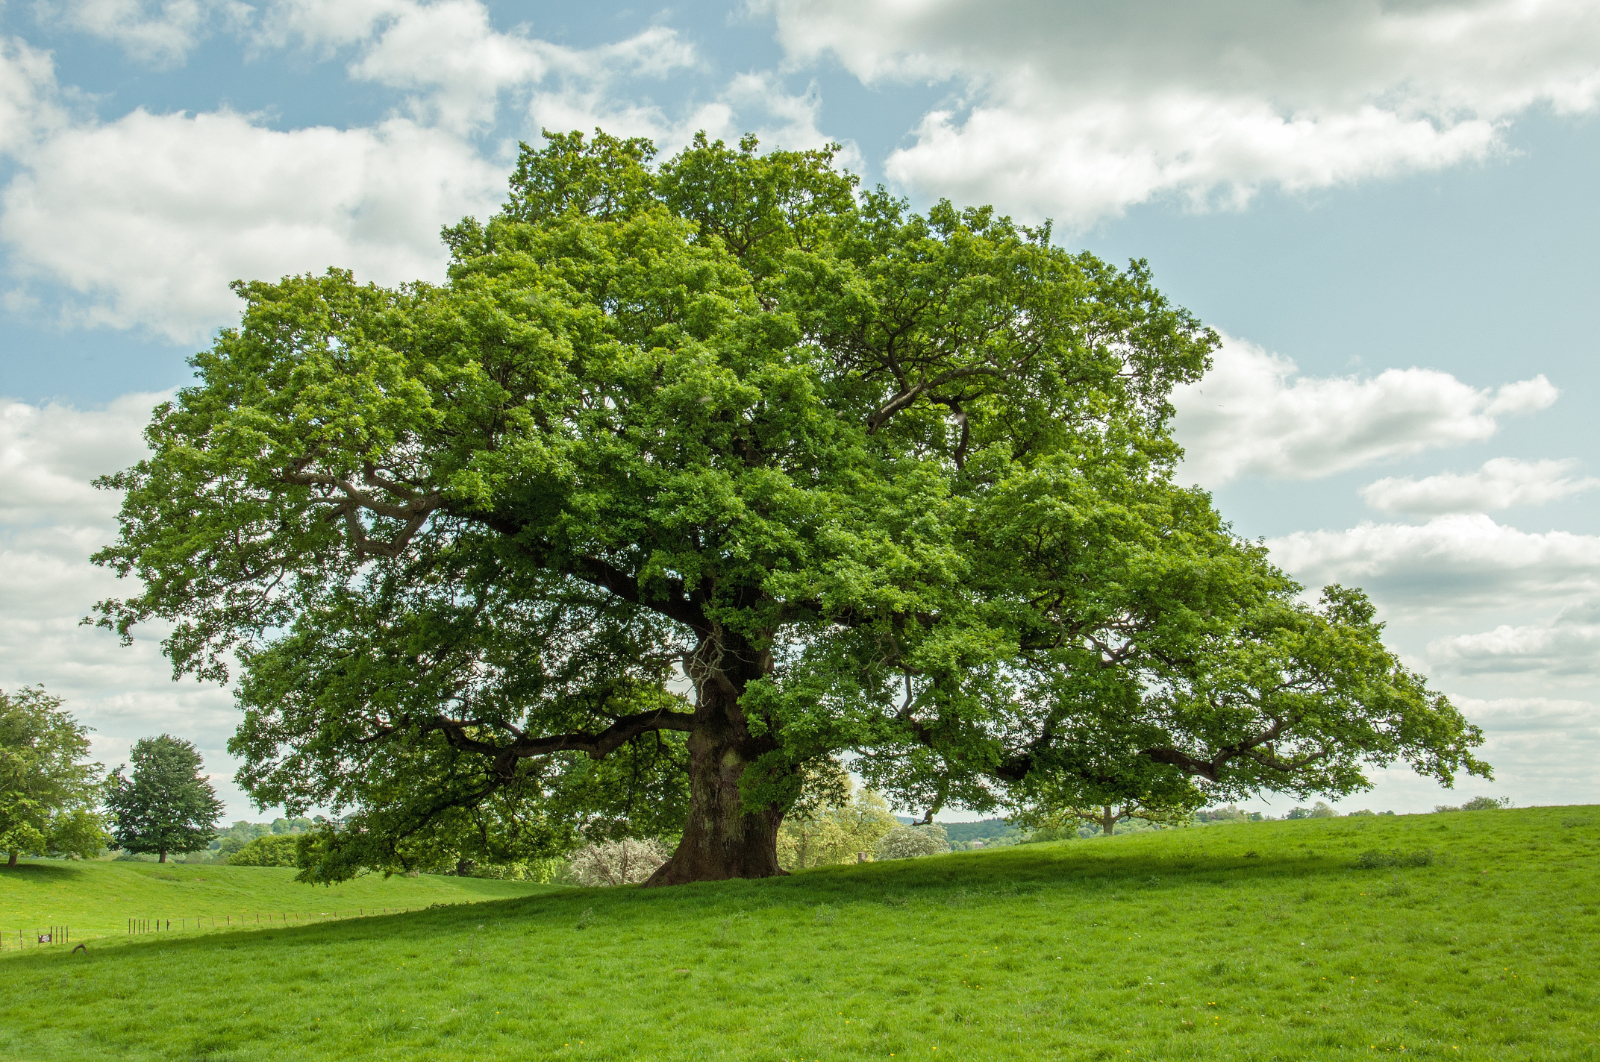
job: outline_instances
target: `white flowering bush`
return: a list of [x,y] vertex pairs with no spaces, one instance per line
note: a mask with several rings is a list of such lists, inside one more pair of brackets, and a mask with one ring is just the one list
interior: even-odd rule
[[659,841],[652,839],[625,839],[588,845],[572,853],[568,861],[568,873],[577,884],[590,887],[611,886],[642,883],[671,856],[670,850]]
[[950,851],[950,846],[944,827],[937,825],[898,825],[886,833],[878,843],[875,856],[880,860],[902,859],[942,853]]

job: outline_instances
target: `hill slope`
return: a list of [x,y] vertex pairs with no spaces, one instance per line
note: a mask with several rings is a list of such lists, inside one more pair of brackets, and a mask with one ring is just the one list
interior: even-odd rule
[[1595,961],[1600,958],[1600,807],[1231,825],[815,870],[782,879],[653,890],[562,890],[515,900],[292,929],[100,947],[75,956],[47,949],[0,960],[0,1057],[37,1060],[106,1058],[597,1059],[1125,1058],[1302,1059],[1381,1053],[1452,1059],[1597,1059]]

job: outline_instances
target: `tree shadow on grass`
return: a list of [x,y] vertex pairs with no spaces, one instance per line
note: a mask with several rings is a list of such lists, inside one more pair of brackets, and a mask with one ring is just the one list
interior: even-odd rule
[[16,867],[7,867],[0,863],[0,882],[26,882],[30,884],[59,884],[82,876],[83,872],[81,867],[66,863],[19,862]]
[[1109,890],[1130,895],[1168,893],[1192,888],[1267,885],[1302,887],[1350,873],[1354,865],[1341,854],[1296,854],[1288,851],[1240,852],[1152,851],[1142,848],[1067,842],[1059,845],[1019,846],[1015,849],[815,868],[778,878],[699,883],[662,889],[630,887],[581,889],[460,908],[462,920],[482,918],[498,910],[513,918],[548,918],[555,926],[591,907],[600,917],[657,918],[773,907],[870,903],[902,906],[913,900],[979,905],[1037,893],[1098,896]]

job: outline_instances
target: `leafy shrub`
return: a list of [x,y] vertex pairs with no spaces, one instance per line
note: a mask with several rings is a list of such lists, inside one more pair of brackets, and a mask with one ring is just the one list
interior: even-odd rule
[[877,844],[876,855],[879,860],[910,858],[948,852],[950,846],[945,830],[937,824],[925,826],[915,825],[899,825],[888,831]]
[[575,883],[589,887],[602,887],[642,883],[671,856],[671,852],[665,845],[654,839],[624,839],[585,846],[572,853],[568,860],[567,873]]
[[1447,812],[1464,811],[1497,810],[1503,808],[1510,807],[1512,802],[1509,798],[1496,798],[1484,796],[1478,796],[1467,801],[1461,806],[1437,805],[1434,810],[1439,813]]
[[1430,850],[1422,850],[1408,853],[1399,851],[1381,852],[1375,850],[1362,853],[1355,862],[1355,867],[1367,869],[1428,866],[1435,862],[1434,853]]
[[291,834],[263,836],[251,841],[226,858],[227,864],[235,866],[256,866],[293,867],[297,865],[297,852],[298,838]]
[[546,884],[556,879],[565,869],[565,861],[558,859],[535,859],[530,861],[499,864],[472,864],[468,876],[479,878],[498,880],[527,881]]

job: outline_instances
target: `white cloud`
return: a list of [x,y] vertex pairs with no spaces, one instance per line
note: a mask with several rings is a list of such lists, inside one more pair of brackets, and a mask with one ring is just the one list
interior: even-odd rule
[[509,95],[533,125],[652,136],[670,153],[701,128],[726,138],[755,127],[767,142],[802,148],[822,143],[817,92],[789,94],[773,76],[736,76],[715,99],[676,117],[618,87],[625,79],[660,76],[696,63],[693,48],[671,29],[656,27],[598,48],[576,49],[494,29],[480,0],[379,0],[346,4],[315,0],[282,0],[267,7],[255,32],[258,45],[355,48],[349,74],[407,93],[409,114],[368,127],[273,130],[254,117],[231,112],[153,114],[141,108],[111,122],[69,121],[54,101],[60,95],[48,56],[14,40],[0,47],[0,146],[17,164],[17,174],[0,195],[0,239],[9,246],[9,269],[22,284],[3,296],[12,308],[64,302],[60,314],[68,324],[148,329],[180,342],[196,342],[239,311],[228,282],[343,267],[379,283],[441,278],[446,256],[437,231],[465,214],[490,214],[503,200],[506,162],[491,160],[476,137]]
[[[1491,790],[1487,783],[1471,782],[1465,792],[1497,791],[1507,793],[1519,805],[1600,803],[1600,778],[1592,767],[1600,753],[1600,707],[1585,701],[1538,697],[1483,700],[1458,696],[1452,700],[1468,719],[1484,728],[1487,740],[1480,754],[1495,767],[1496,779]],[[1460,798],[1445,798],[1439,803],[1459,804]]]
[[233,768],[224,746],[238,719],[228,694],[212,684],[172,683],[169,666],[159,653],[160,628],[143,631],[133,647],[122,648],[113,634],[78,624],[98,599],[127,593],[130,588],[87,560],[92,553],[114,538],[118,496],[89,487],[91,477],[124,468],[145,454],[141,433],[153,406],[166,395],[133,393],[100,410],[0,401],[0,592],[0,690],[38,684],[67,699],[67,707],[95,730],[93,754],[108,763],[119,762],[135,739],[167,730],[198,742],[232,815],[247,814],[246,798],[225,777]]
[[170,397],[169,393],[135,393],[122,396],[103,410],[86,412],[55,403],[40,406],[0,399],[0,525],[27,527],[44,524],[108,526],[117,509],[117,496],[91,487],[91,479],[129,467],[147,453],[141,434],[155,406]]
[[893,179],[931,194],[996,201],[1007,210],[1084,225],[1155,197],[1174,194],[1195,203],[1245,201],[1263,185],[1309,190],[1394,173],[1439,168],[1495,150],[1508,120],[1539,103],[1567,113],[1592,110],[1600,96],[1600,8],[1583,0],[1460,0],[1422,5],[1335,4],[1290,0],[1266,7],[1237,0],[1199,5],[1176,0],[1136,5],[1046,0],[755,0],[751,7],[771,13],[791,63],[807,63],[829,52],[861,80],[950,81],[959,98],[924,117],[914,144],[893,153],[886,166]]
[[[569,81],[556,90],[535,93],[529,105],[530,127],[557,130],[587,130],[599,127],[617,136],[645,136],[654,141],[662,155],[669,155],[687,145],[697,131],[732,142],[747,132],[754,132],[766,148],[806,149],[819,147],[836,139],[820,130],[821,97],[814,84],[803,93],[788,93],[779,78],[767,73],[746,73],[733,77],[715,98],[675,118],[654,104],[623,101],[604,81]],[[845,141],[835,164],[859,173],[864,162],[855,142]]]
[[347,67],[351,77],[411,93],[406,108],[415,119],[466,133],[493,121],[501,95],[558,80],[565,94],[609,97],[609,85],[622,78],[661,77],[699,62],[692,45],[667,26],[654,26],[623,40],[585,49],[559,45],[529,35],[522,27],[506,33],[494,28],[487,7],[479,0],[353,0],[277,0],[266,8],[254,38],[259,47],[283,47],[295,44],[326,55],[353,44],[358,52]]
[[1523,461],[1512,458],[1498,458],[1487,461],[1478,471],[1465,474],[1445,473],[1420,479],[1388,477],[1363,487],[1360,494],[1370,507],[1386,512],[1430,516],[1448,513],[1496,511],[1520,505],[1539,505],[1598,487],[1600,479],[1572,475],[1579,463],[1574,460]]
[[384,24],[418,8],[417,0],[273,0],[263,6],[253,33],[255,41],[259,46],[270,48],[287,47],[297,43],[303,47],[326,54],[337,48],[367,40]]
[[1299,377],[1295,362],[1245,341],[1228,338],[1215,357],[1213,369],[1199,382],[1174,389],[1177,439],[1186,447],[1183,475],[1210,488],[1247,475],[1307,480],[1434,448],[1484,440],[1495,434],[1500,417],[1540,410],[1554,402],[1559,392],[1542,376],[1492,389],[1476,389],[1448,373],[1419,368],[1387,370],[1375,377]]
[[1428,644],[1429,662],[1443,672],[1458,674],[1511,674],[1542,673],[1546,678],[1591,679],[1600,674],[1600,601],[1591,600],[1564,609],[1550,622],[1519,626],[1501,625],[1487,632],[1442,638]]
[[590,49],[572,49],[515,33],[500,33],[490,26],[488,11],[476,0],[447,0],[429,5],[411,5],[390,22],[349,69],[352,77],[418,93],[410,103],[416,116],[462,130],[493,119],[499,94],[509,89],[537,84],[554,75],[569,81],[600,87],[622,77],[658,77],[696,63],[694,49],[671,28],[653,27],[624,40]]
[[[1450,698],[1468,720],[1482,727],[1486,742],[1475,753],[1494,767],[1493,781],[1458,775],[1455,789],[1447,790],[1399,765],[1373,772],[1374,792],[1350,796],[1338,804],[1342,810],[1392,808],[1402,813],[1431,811],[1436,805],[1457,805],[1474,796],[1506,796],[1518,807],[1600,803],[1600,779],[1592,765],[1600,755],[1600,707],[1582,700],[1535,697],[1484,699],[1454,695]],[[1273,803],[1273,814],[1280,814],[1294,802],[1284,799]]]
[[119,45],[131,58],[160,67],[180,63],[214,24],[232,27],[243,24],[253,12],[249,5],[238,0],[42,0],[34,5],[38,21],[78,30]]
[[0,156],[9,155],[25,150],[43,133],[62,124],[65,119],[57,101],[58,94],[52,58],[49,53],[33,48],[20,38],[0,39]]
[[80,323],[149,328],[179,341],[192,341],[238,312],[228,281],[322,270],[331,265],[353,268],[362,280],[385,282],[440,278],[445,257],[437,229],[467,213],[487,213],[503,198],[504,173],[460,138],[398,118],[373,128],[273,131],[233,112],[153,115],[141,109],[111,123],[62,130],[26,155],[27,168],[0,196],[0,237],[10,244],[16,272],[64,285],[82,298],[68,313]]
[[493,119],[498,94],[509,87],[540,81],[547,69],[541,42],[491,29],[487,10],[474,0],[447,0],[439,4],[409,6],[389,24],[350,68],[351,77],[423,94],[413,99],[413,110],[420,118],[433,119],[453,129]]
[[1559,531],[1533,534],[1499,524],[1486,515],[1449,515],[1418,525],[1364,523],[1345,531],[1302,531],[1266,540],[1274,562],[1312,589],[1331,583],[1362,586],[1392,615],[1414,617],[1467,607],[1513,608],[1600,592],[1600,537]]

